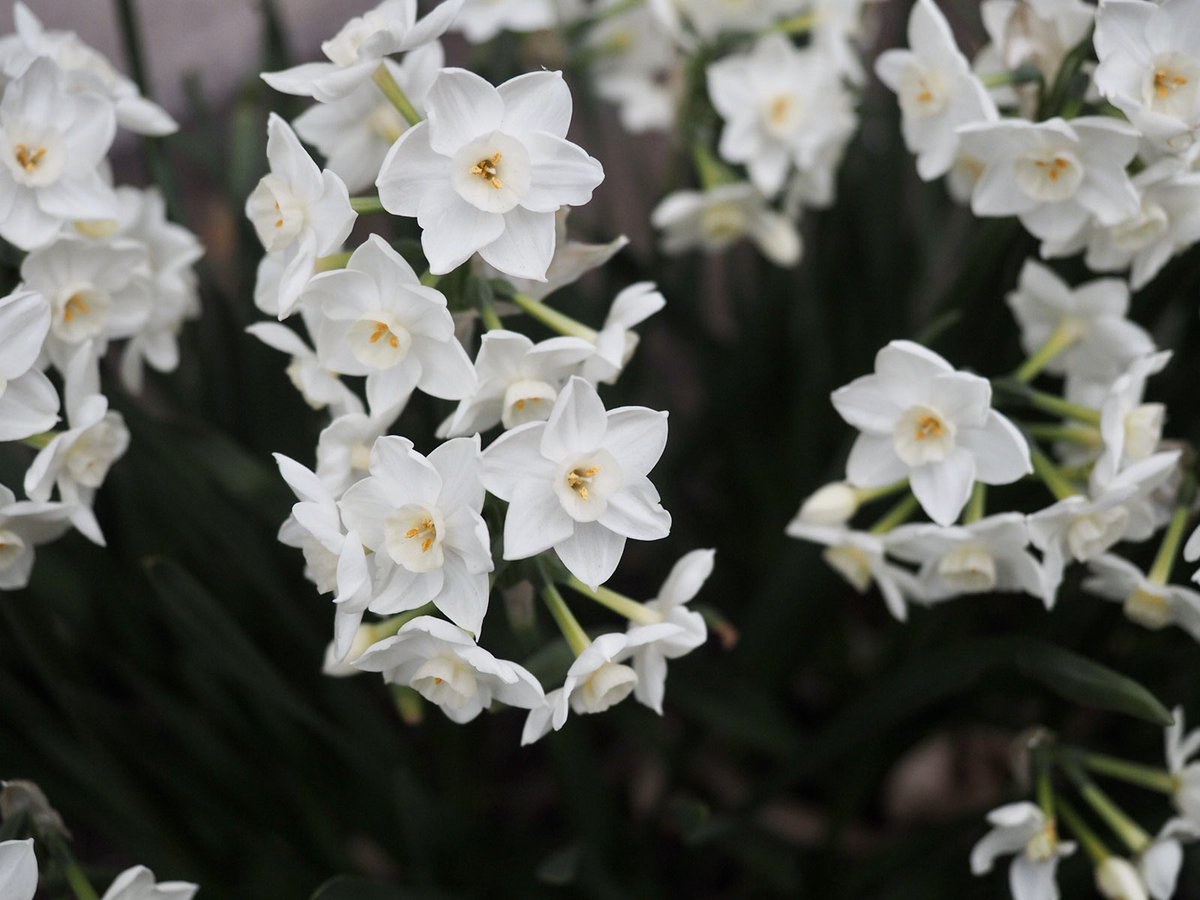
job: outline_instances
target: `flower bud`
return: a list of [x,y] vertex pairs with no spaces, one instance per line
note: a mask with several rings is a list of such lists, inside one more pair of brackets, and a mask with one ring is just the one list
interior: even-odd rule
[[347,677],[360,674],[363,670],[354,667],[353,663],[371,646],[378,640],[373,625],[364,623],[359,626],[349,651],[344,660],[338,662],[335,643],[331,641],[327,646],[322,667],[323,674],[333,677]]
[[571,704],[577,713],[597,713],[602,712],[622,701],[632,692],[637,682],[637,676],[633,669],[628,666],[608,661],[590,675],[577,692],[572,695]]
[[858,494],[854,488],[843,482],[835,482],[826,485],[814,492],[803,504],[798,515],[799,520],[807,524],[828,525],[840,525],[852,518],[859,508]]
[[1146,890],[1134,866],[1126,859],[1119,857],[1107,857],[1096,866],[1095,877],[1097,889],[1101,895],[1109,900],[1148,900]]

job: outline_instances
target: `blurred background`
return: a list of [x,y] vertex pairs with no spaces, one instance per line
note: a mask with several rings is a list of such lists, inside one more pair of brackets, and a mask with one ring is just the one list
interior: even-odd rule
[[[284,374],[285,359],[247,335],[259,245],[241,210],[263,171],[267,110],[294,118],[304,103],[270,91],[256,73],[316,58],[319,42],[373,3],[299,0],[156,0],[138,3],[145,87],[183,123],[181,133],[150,146],[125,135],[116,159],[118,181],[161,184],[180,219],[203,239],[203,318],[184,331],[182,368],[135,399],[106,383],[134,438],[96,503],[109,548],[72,536],[42,549],[31,586],[0,601],[0,776],[38,781],[75,831],[75,850],[101,886],[125,866],[143,862],[162,878],[198,881],[204,898],[306,898],[333,877],[350,876],[323,898],[632,897],[986,898],[1007,896],[1005,864],[988,879],[971,878],[966,860],[989,808],[1022,795],[1011,748],[1020,732],[1039,724],[1116,755],[1161,765],[1162,731],[1134,719],[1073,708],[1015,671],[1022,635],[1082,651],[1200,716],[1197,645],[1178,629],[1150,635],[1123,620],[1117,607],[1066,589],[1052,615],[1031,597],[967,598],[893,622],[876,593],[858,596],[825,567],[816,548],[785,538],[784,527],[808,492],[841,475],[851,436],[829,405],[829,391],[870,370],[875,351],[892,338],[923,338],[955,364],[994,376],[1017,366],[1021,352],[1004,297],[1034,245],[1014,221],[978,221],[951,203],[941,186],[920,184],[901,141],[894,99],[872,80],[862,99],[863,124],[841,171],[838,205],[805,219],[806,258],[796,270],[777,270],[743,247],[722,257],[669,259],[657,254],[646,223],[653,204],[691,177],[672,141],[625,135],[554,38],[504,39],[481,49],[450,40],[450,58],[496,81],[544,65],[565,70],[577,98],[573,138],[603,162],[608,176],[592,204],[571,217],[579,236],[606,240],[623,231],[633,242],[612,264],[554,299],[581,320],[598,324],[617,289],[640,279],[657,280],[669,306],[646,324],[636,360],[605,401],[671,410],[671,438],[656,481],[676,524],[668,541],[631,545],[613,586],[634,597],[651,597],[679,555],[698,547],[717,547],[717,570],[698,600],[727,622],[704,648],[671,666],[663,718],[630,701],[602,716],[577,717],[532,748],[518,748],[523,715],[515,711],[456,727],[435,710],[407,723],[377,678],[332,680],[319,673],[332,610],[303,578],[301,555],[274,540],[293,500],[269,457],[276,450],[309,464],[324,417],[306,408]],[[1150,389],[1170,410],[1169,436],[1195,441],[1200,423],[1197,377],[1199,253],[1181,256],[1135,300],[1134,315],[1176,359]],[[114,3],[29,0],[47,27],[74,29],[128,72],[137,71]],[[552,640],[554,626],[540,611],[532,629],[496,628],[491,650],[519,661]],[[1114,786],[1112,794],[1154,832],[1167,814],[1160,798]],[[424,452],[448,406],[431,400],[401,421]],[[968,53],[983,41],[974,2],[943,3]],[[878,47],[899,45],[910,3],[894,0],[879,7]],[[995,491],[996,502],[1030,510],[1049,499],[1030,486]],[[1089,868],[1064,867],[1064,896],[1089,895]],[[0,456],[0,483],[18,484],[28,458]],[[1200,874],[1191,865],[1177,896],[1200,896]],[[521,621],[521,597],[507,611]]]

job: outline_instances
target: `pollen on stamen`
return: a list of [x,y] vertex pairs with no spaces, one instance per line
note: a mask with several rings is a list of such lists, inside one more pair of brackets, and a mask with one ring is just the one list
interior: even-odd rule
[[31,173],[35,171],[46,154],[46,148],[42,147],[31,153],[27,145],[23,143],[16,144],[16,158],[19,165],[27,172]]
[[482,159],[471,168],[470,174],[478,176],[491,184],[494,189],[501,189],[504,183],[498,176],[498,166],[503,156],[502,152],[497,151],[491,158]]
[[931,416],[926,416],[918,421],[915,436],[915,440],[922,441],[931,438],[936,438],[941,436],[944,430],[943,423],[935,417]]
[[[369,339],[369,343],[378,343],[389,330],[388,326],[384,323],[376,323],[376,327]],[[390,343],[393,348],[397,347],[399,342],[395,335],[392,335]]]
[[590,496],[588,484],[588,481],[600,472],[600,466],[593,466],[586,469],[581,469],[577,468],[568,473],[567,480],[568,486],[578,494],[581,500],[588,501]]
[[1166,99],[1174,89],[1188,85],[1188,79],[1184,77],[1170,72],[1164,69],[1160,69],[1155,72],[1154,79],[1154,87],[1160,99]]

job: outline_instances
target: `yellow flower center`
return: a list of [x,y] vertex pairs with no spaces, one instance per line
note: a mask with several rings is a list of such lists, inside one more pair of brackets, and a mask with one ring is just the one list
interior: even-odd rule
[[1155,91],[1160,99],[1165,99],[1177,89],[1187,85],[1189,82],[1187,78],[1183,76],[1164,68],[1160,68],[1155,71],[1153,83]]
[[26,144],[20,143],[16,145],[16,159],[19,165],[28,173],[33,173],[37,169],[47,152],[45,147],[41,147],[32,152]]
[[923,441],[928,439],[941,437],[945,431],[945,427],[941,419],[931,415],[927,415],[919,419],[915,431],[915,439],[919,441]]
[[376,322],[374,331],[368,339],[370,344],[375,344],[386,338],[388,344],[394,349],[398,348],[400,344],[399,337],[392,332],[387,324],[382,322]]
[[[421,523],[419,527],[415,527],[409,530],[405,533],[405,537],[409,539],[414,539],[424,535],[421,545],[421,549],[423,553],[429,552],[432,548],[436,540],[437,534],[436,526],[432,518],[426,517]],[[438,679],[439,685],[442,680]]]
[[589,488],[591,481],[601,470],[599,466],[592,466],[585,469],[581,468],[576,468],[570,471],[567,476],[567,485],[578,494],[581,500],[587,501],[589,497]]
[[1056,157],[1052,160],[1034,160],[1034,166],[1043,171],[1044,175],[1052,181],[1057,181],[1071,165],[1069,161],[1061,157]]
[[481,159],[471,168],[470,173],[481,178],[491,184],[492,188],[499,189],[503,188],[503,182],[498,176],[498,167],[503,155],[499,150],[492,157]]
[[93,310],[81,292],[80,292],[72,295],[67,301],[64,307],[63,317],[66,322],[71,322],[75,319],[77,315],[87,315]]

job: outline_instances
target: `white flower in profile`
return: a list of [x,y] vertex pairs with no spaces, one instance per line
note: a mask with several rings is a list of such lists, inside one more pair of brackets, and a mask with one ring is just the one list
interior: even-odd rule
[[17,501],[12,491],[0,484],[0,590],[15,590],[27,586],[35,561],[35,547],[60,538],[70,527],[70,519],[75,510],[63,503]]
[[51,60],[38,58],[25,72],[6,86],[0,104],[0,193],[0,237],[27,251],[53,240],[65,220],[115,218],[117,205],[115,195],[100,173],[101,165],[116,132],[113,108],[88,94],[68,92],[63,72]]
[[895,557],[920,565],[918,576],[922,586],[921,598],[927,602],[936,602],[958,596],[992,592],[1023,592],[1045,600],[1040,567],[1037,560],[1028,552],[1029,534],[1024,515],[1017,513],[1000,513],[963,526],[941,526],[925,524],[902,526],[889,534],[886,541],[888,552]]
[[302,291],[314,272],[318,257],[334,253],[348,237],[356,218],[345,183],[333,172],[320,170],[306,152],[293,131],[282,118],[271,112],[268,124],[267,156],[271,168],[246,200],[245,213],[252,223],[261,242],[269,254],[281,254],[283,263],[276,306],[281,319],[291,314]]
[[1043,569],[1048,603],[1055,597],[1068,561],[1087,562],[1106,552],[1121,540],[1146,540],[1153,533],[1156,524],[1143,512],[1144,501],[1175,473],[1179,459],[1178,451],[1156,454],[1127,467],[1105,483],[1094,482],[1090,487],[1090,495],[1070,496],[1028,517],[1031,542],[1043,554]]
[[51,313],[49,304],[39,293],[20,288],[0,300],[0,441],[22,440],[50,429],[58,422],[59,396],[53,385],[40,369],[35,367],[50,329]]
[[1157,4],[1133,0],[1105,0],[1099,8],[1094,39],[1099,64],[1094,74],[1095,85],[1107,100],[1127,115],[1140,132],[1162,150],[1177,153],[1184,152],[1193,144],[1200,124],[1200,45],[1195,38],[1200,24],[1200,12],[1190,0],[1170,0]]
[[580,364],[596,352],[591,342],[575,337],[555,337],[536,344],[525,335],[500,329],[485,332],[475,364],[478,387],[471,396],[461,401],[454,413],[439,429],[439,436],[467,435],[486,431],[500,423],[507,430],[529,422],[547,420],[566,379],[577,370]]
[[1119,271],[1129,268],[1131,288],[1136,291],[1148,284],[1171,259],[1200,241],[1200,173],[1189,171],[1176,158],[1166,158],[1152,164],[1131,179],[1141,198],[1138,210],[1130,217],[1117,224],[1105,226],[1090,220],[1082,231],[1070,240],[1044,244],[1042,250],[1043,256],[1068,256],[1086,248],[1085,263],[1094,271]]
[[637,677],[634,693],[636,699],[661,715],[667,672],[667,661],[682,657],[703,644],[707,638],[707,628],[702,614],[687,608],[686,604],[696,596],[713,571],[715,551],[710,549],[693,550],[677,561],[655,598],[644,604],[650,611],[662,617],[662,621],[680,627],[678,632],[669,634],[655,633],[659,636],[644,642],[640,638],[651,625],[631,623],[626,631],[631,639],[632,665]]
[[1059,893],[1056,881],[1056,872],[1059,860],[1074,853],[1076,844],[1058,839],[1055,821],[1047,818],[1039,807],[1029,802],[1018,802],[999,807],[988,814],[987,818],[993,829],[973,847],[970,861],[972,873],[978,876],[990,872],[997,856],[1014,854],[1009,873],[1009,881],[1014,900],[1057,900]]
[[605,18],[594,20],[584,44],[594,55],[589,74],[597,96],[616,104],[622,127],[633,133],[670,130],[674,122],[684,86],[684,58],[658,16],[647,6],[628,7],[622,0],[603,0],[597,9]]
[[786,532],[789,536],[823,545],[827,548],[822,554],[823,560],[860,594],[866,594],[873,584],[878,586],[888,610],[899,621],[905,621],[908,615],[907,600],[924,601],[923,590],[917,578],[908,570],[889,561],[886,555],[886,537],[837,525],[815,524],[797,516],[787,525]]
[[404,625],[397,634],[373,645],[354,662],[354,667],[363,671],[381,672],[387,682],[411,687],[432,703],[438,705],[446,716],[456,723],[470,722],[495,701],[519,708],[535,709],[545,702],[543,688],[534,676],[518,664],[497,658],[477,644],[470,634],[455,625],[433,617],[421,616]]
[[1142,403],[1147,379],[1165,368],[1172,355],[1169,350],[1137,358],[1125,372],[1112,383],[1102,405],[1100,428],[1104,443],[1104,449],[1096,465],[1102,479],[1111,480],[1123,467],[1150,456],[1159,448],[1166,412],[1163,403]]
[[376,440],[386,434],[403,411],[405,402],[370,414],[360,413],[346,413],[335,417],[320,433],[317,446],[316,474],[329,488],[335,497],[340,498],[347,488],[368,475],[371,449]]
[[861,43],[867,30],[864,21],[865,7],[870,0],[806,0],[814,16],[811,34],[812,46],[823,55],[829,65],[844,78],[858,88],[866,82],[866,73],[863,66]]
[[199,889],[197,885],[183,882],[156,882],[153,872],[143,866],[136,866],[122,872],[113,882],[100,900],[192,900]]
[[0,895],[11,900],[33,900],[38,886],[38,869],[33,839],[0,841]]
[[165,136],[178,131],[178,125],[164,109],[141,95],[136,84],[116,70],[106,57],[80,40],[76,32],[47,30],[23,2],[16,2],[13,8],[16,34],[0,40],[0,69],[7,78],[19,77],[39,56],[51,60],[66,73],[69,88],[82,93],[103,95],[113,106],[117,122],[122,126],[137,133],[150,136]]
[[972,197],[972,210],[980,217],[1018,216],[1028,231],[1045,242],[1071,238],[1093,218],[1101,225],[1117,225],[1137,213],[1141,198],[1125,169],[1137,154],[1139,134],[1131,125],[1108,117],[1088,116],[1066,121],[1060,118],[1036,123],[1012,119],[961,126],[959,133],[964,151],[982,163],[982,171]]
[[545,280],[556,246],[556,213],[560,207],[585,205],[604,176],[601,164],[565,138],[572,116],[572,98],[560,72],[535,72],[515,78],[496,88],[477,75],[462,69],[443,69],[427,95],[428,119],[407,131],[389,151],[377,181],[381,203],[392,214],[415,217],[422,229],[422,245],[433,274],[447,274],[477,252],[493,267],[513,277]]
[[959,155],[959,128],[970,123],[995,121],[998,113],[984,86],[974,75],[966,58],[959,49],[946,19],[932,0],[917,0],[908,19],[908,50],[892,49],[881,54],[874,67],[882,83],[897,94],[903,116],[902,126],[908,150],[917,155],[917,170],[922,180],[931,181],[949,172]]
[[1194,638],[1200,641],[1200,592],[1183,586],[1157,583],[1149,578],[1136,566],[1122,558],[1111,554],[1105,554],[1088,561],[1090,576],[1083,581],[1083,589],[1105,599],[1122,603],[1126,617],[1137,624],[1152,630],[1160,630],[1170,625],[1176,625],[1189,633]]
[[525,723],[521,741],[522,745],[534,743],[551,730],[558,731],[564,726],[570,710],[580,714],[601,713],[624,700],[637,688],[638,676],[634,669],[623,663],[641,645],[678,636],[683,630],[679,625],[665,622],[647,626],[627,634],[610,633],[596,637],[578,656],[569,668],[562,687],[548,693],[542,705],[533,707]]
[[559,21],[559,14],[556,10],[555,0],[467,0],[454,24],[454,30],[460,32],[467,41],[475,44],[487,42],[504,31],[530,32],[553,28]]
[[1027,443],[1011,422],[991,408],[991,384],[984,378],[955,370],[942,357],[910,341],[893,341],[876,355],[875,372],[835,391],[830,399],[842,418],[861,431],[847,461],[847,480],[856,487],[881,487],[908,477],[914,494],[927,514],[939,525],[951,525],[963,509],[976,481],[994,485],[1010,483],[1033,471]]
[[798,49],[785,34],[771,34],[760,39],[747,54],[728,55],[709,65],[706,73],[709,96],[724,122],[718,149],[724,161],[746,164],[752,183],[767,196],[774,196],[784,187],[790,166],[803,170],[819,163],[829,146],[841,146],[857,124],[851,97],[838,73],[818,51]]
[[86,344],[79,347],[66,368],[64,395],[68,429],[57,433],[37,455],[25,475],[24,486],[27,495],[34,501],[47,502],[56,486],[61,500],[72,508],[71,523],[91,541],[103,547],[105,541],[91,507],[96,490],[103,484],[111,467],[128,449],[130,436],[121,413],[109,410],[108,398],[100,392],[98,365],[92,345]]
[[563,564],[582,582],[594,588],[608,580],[617,567],[627,539],[656,540],[668,536],[671,520],[647,475],[662,455],[667,438],[667,414],[633,406],[607,411],[592,385],[574,375],[560,393],[548,421],[527,423],[502,434],[483,454],[483,481],[487,490],[509,503],[504,530],[504,559],[527,559],[553,547]]
[[1128,319],[1130,296],[1127,283],[1111,278],[1096,279],[1073,289],[1042,263],[1030,258],[1023,266],[1016,289],[1008,295],[1007,302],[1021,328],[1021,347],[1029,356],[1035,353],[1061,329],[1067,329],[1076,337],[1069,347],[1045,366],[1045,371],[1058,375],[1068,375],[1094,381],[1114,378],[1135,360],[1155,351],[1153,341],[1144,329]]
[[1146,888],[1136,868],[1128,859],[1111,855],[1097,862],[1094,874],[1096,887],[1099,894],[1108,900],[1148,900]]
[[1164,738],[1167,767],[1174,781],[1172,800],[1175,806],[1193,826],[1200,827],[1200,761],[1191,761],[1200,751],[1200,728],[1184,734],[1184,710],[1181,706],[1173,709],[1173,723],[1165,729]]
[[665,307],[666,301],[654,282],[638,282],[622,290],[614,299],[603,326],[592,338],[595,353],[581,365],[579,374],[591,382],[614,384],[636,351],[640,338],[633,328]]
[[321,313],[315,344],[323,368],[343,375],[366,375],[368,399],[373,411],[400,403],[416,388],[443,399],[460,399],[470,395],[477,385],[471,362],[457,338],[444,294],[423,284],[405,259],[378,235],[372,234],[352,255],[345,268],[319,274],[311,280],[298,302]]
[[362,401],[336,374],[325,368],[319,360],[317,352],[294,330],[278,322],[258,322],[247,327],[246,331],[271,348],[289,355],[291,359],[286,371],[289,378],[307,404],[315,410],[329,408],[334,417],[363,411]]
[[463,4],[463,0],[443,0],[424,18],[417,20],[417,0],[384,0],[373,9],[348,21],[332,39],[323,42],[322,50],[329,62],[305,63],[286,70],[262,74],[263,80],[279,92],[301,96],[310,96],[322,102],[330,102],[346,97],[362,85],[383,63],[383,58],[392,54],[413,51],[439,38],[451,25]]
[[493,568],[488,529],[480,514],[484,500],[478,436],[448,440],[425,457],[415,451],[412,442],[398,435],[378,438],[371,452],[369,476],[348,489],[339,502],[344,524],[361,537],[362,545],[375,552],[375,595],[370,607],[375,613],[390,614],[417,608],[431,602],[458,626],[478,636],[487,610],[490,572]]
[[1156,900],[1170,900],[1174,897],[1183,860],[1183,842],[1193,842],[1200,838],[1200,826],[1185,819],[1176,817],[1167,821],[1148,847],[1141,851],[1137,858],[1137,871],[1149,895]]
[[667,195],[651,213],[651,224],[662,231],[663,251],[674,256],[697,248],[711,253],[723,251],[742,239],[749,239],[766,258],[778,266],[787,267],[797,265],[802,255],[803,245],[795,222],[770,207],[765,197],[749,181],[718,185],[703,191],[677,191]]
[[804,500],[794,520],[805,525],[840,526],[849,521],[858,511],[862,502],[858,490],[844,482],[831,482],[816,490]]
[[[410,125],[374,82],[368,80],[343,97],[310,107],[292,122],[294,130],[304,141],[313,146],[325,157],[327,168],[342,178],[350,192],[360,192],[373,186],[388,150]],[[409,52],[399,64],[385,58],[382,63],[419,113],[423,112],[425,97],[437,74],[444,64],[444,51],[440,42],[434,41]]]

